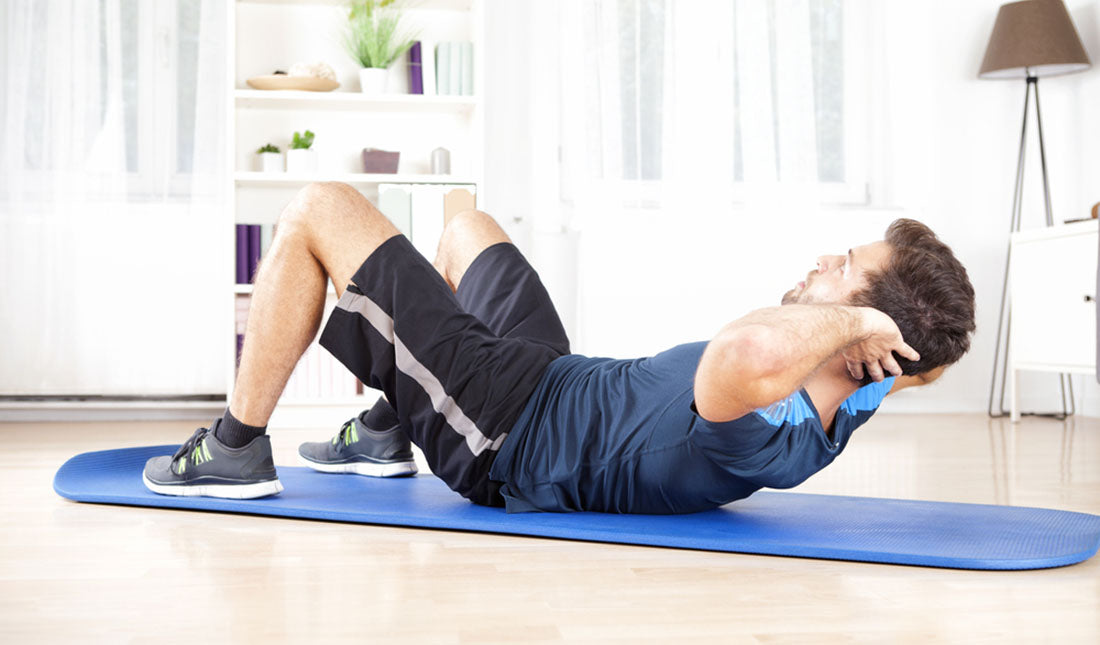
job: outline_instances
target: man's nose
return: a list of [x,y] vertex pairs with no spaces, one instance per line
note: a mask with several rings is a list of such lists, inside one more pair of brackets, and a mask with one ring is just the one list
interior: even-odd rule
[[831,269],[835,264],[836,259],[840,257],[835,255],[822,255],[817,260],[817,266],[819,273],[824,273]]

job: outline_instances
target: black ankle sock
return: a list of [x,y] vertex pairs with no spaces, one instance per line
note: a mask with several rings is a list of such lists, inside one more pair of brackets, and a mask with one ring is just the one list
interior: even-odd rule
[[399,420],[396,412],[391,405],[386,399],[380,397],[376,403],[369,410],[360,415],[360,419],[369,429],[379,431],[387,430],[392,427],[399,424]]
[[227,408],[214,433],[216,438],[222,443],[231,448],[239,448],[248,444],[257,437],[265,435],[267,426],[259,427],[247,425],[235,418]]

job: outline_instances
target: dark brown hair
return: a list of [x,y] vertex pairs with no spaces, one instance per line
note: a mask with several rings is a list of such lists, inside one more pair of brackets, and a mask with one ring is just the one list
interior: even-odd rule
[[894,355],[905,375],[921,374],[958,361],[969,349],[971,333],[975,330],[975,294],[965,269],[949,248],[926,225],[911,219],[897,219],[887,228],[885,240],[891,249],[887,267],[868,276],[868,286],[852,296],[852,304],[876,308],[890,316],[896,323],[904,340],[920,354],[920,361],[913,361]]

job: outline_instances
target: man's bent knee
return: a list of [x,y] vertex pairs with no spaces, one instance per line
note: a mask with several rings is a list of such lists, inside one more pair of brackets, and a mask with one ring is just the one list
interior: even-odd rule
[[477,240],[493,243],[507,241],[511,241],[491,215],[481,211],[472,209],[459,212],[447,219],[443,230],[442,239],[461,244],[466,241]]
[[308,225],[315,224],[316,218],[323,218],[327,224],[345,218],[367,218],[380,215],[365,197],[352,186],[339,182],[313,182],[300,189],[281,216],[280,223],[288,220]]
[[448,219],[443,231],[435,264],[449,284],[456,289],[465,272],[480,253],[490,246],[499,243],[512,241],[490,215],[480,210],[468,210],[460,212]]
[[487,220],[495,225],[495,220],[486,212],[475,209],[469,209],[458,212],[446,219],[445,227],[455,226],[458,227],[476,226],[478,221],[483,221]]
[[316,210],[310,207],[323,207],[327,209],[342,207],[353,209],[357,207],[361,208],[367,201],[358,190],[347,184],[339,182],[311,182],[298,191],[292,203],[304,208],[293,209],[291,210],[304,211]]

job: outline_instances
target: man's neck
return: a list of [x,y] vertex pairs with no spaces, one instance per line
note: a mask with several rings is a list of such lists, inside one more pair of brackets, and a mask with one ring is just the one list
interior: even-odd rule
[[842,403],[861,387],[860,382],[852,378],[848,371],[843,356],[838,354],[821,366],[806,382],[804,386],[820,416],[823,427],[830,439],[833,435],[833,430],[836,413]]

